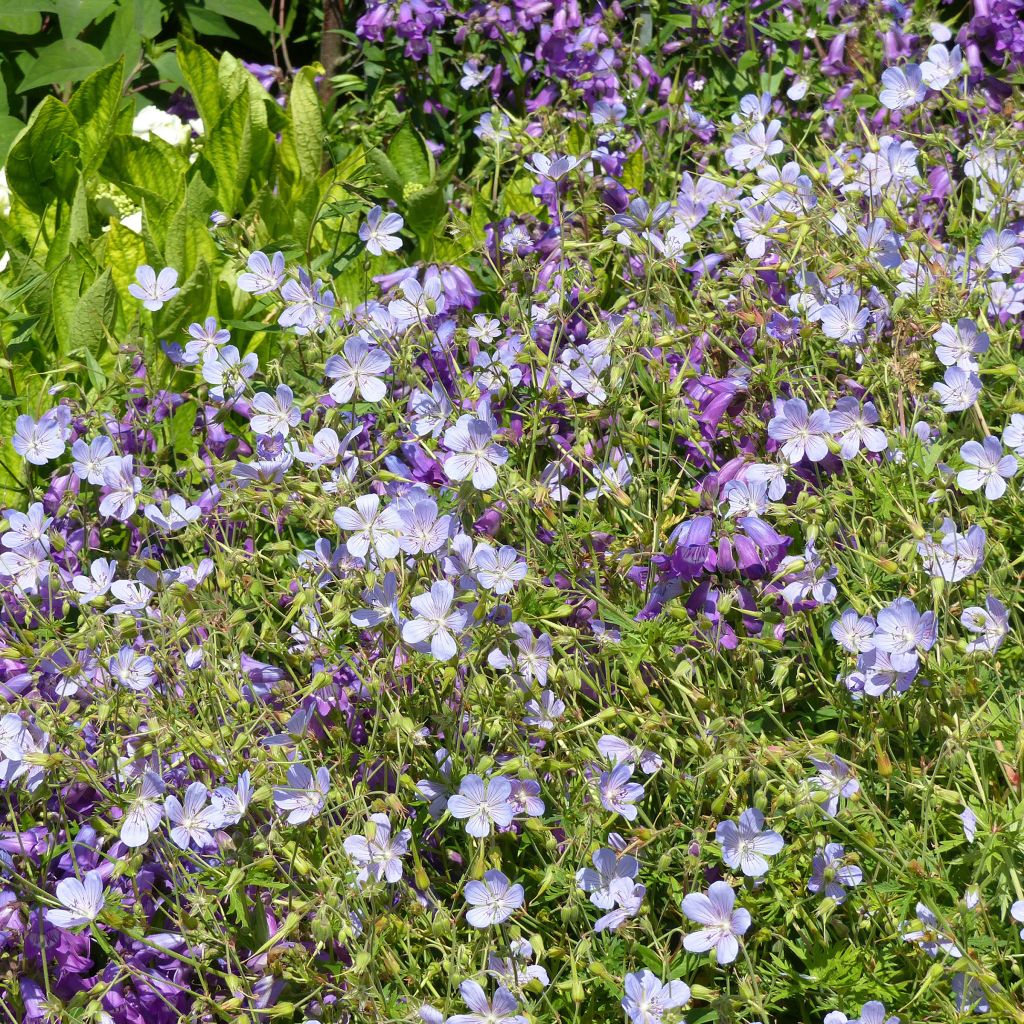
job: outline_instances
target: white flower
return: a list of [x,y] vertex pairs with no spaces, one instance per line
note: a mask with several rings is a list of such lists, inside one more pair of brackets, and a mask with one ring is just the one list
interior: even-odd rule
[[300,420],[300,411],[294,404],[292,388],[282,384],[277,387],[274,396],[264,392],[255,393],[251,405],[255,411],[250,420],[251,429],[259,435],[287,437],[292,427],[297,426]]
[[48,909],[45,913],[46,920],[57,927],[67,929],[90,923],[98,917],[105,904],[105,896],[102,878],[98,869],[86,873],[83,882],[76,878],[65,878],[58,883],[56,889],[56,897],[64,909]]
[[132,123],[132,135],[147,141],[154,136],[173,146],[182,145],[191,138],[191,129],[185,122],[175,115],[151,105],[145,107],[136,114]]
[[1018,467],[1017,459],[1012,455],[1003,455],[1001,443],[994,437],[988,437],[980,444],[976,441],[968,441],[960,449],[961,458],[973,468],[960,471],[957,476],[957,485],[964,490],[973,491],[984,487],[986,498],[997,501],[1006,491],[1006,480],[1011,478],[1016,474]]
[[944,89],[949,83],[960,76],[962,63],[962,55],[960,46],[956,44],[950,52],[940,41],[928,48],[927,55],[928,59],[922,63],[920,69],[924,83],[930,88],[937,91]]
[[524,903],[524,890],[520,884],[510,884],[510,880],[499,870],[490,870],[485,873],[482,881],[473,880],[467,883],[464,893],[467,902],[471,908],[467,913],[467,922],[474,927],[483,928],[502,923],[510,917]]
[[374,403],[381,401],[387,393],[387,386],[378,378],[390,368],[391,360],[387,354],[375,346],[371,346],[362,338],[357,336],[347,339],[344,345],[344,354],[331,356],[325,366],[325,375],[337,382],[330,387],[329,395],[339,404],[347,403],[357,389],[363,401]]
[[431,655],[441,661],[450,660],[458,651],[454,633],[462,629],[466,621],[466,612],[460,609],[452,610],[454,598],[454,589],[448,581],[434,581],[428,592],[419,594],[412,598],[411,605],[417,616],[404,623],[402,630],[402,639],[411,644],[430,642]]
[[926,95],[926,90],[920,68],[913,64],[885,69],[881,77],[882,87],[879,94],[879,101],[890,110],[901,110],[915,106],[923,101]]
[[371,546],[380,558],[393,558],[399,553],[400,543],[396,533],[402,529],[402,519],[399,511],[390,505],[381,510],[379,497],[374,493],[357,497],[353,507],[338,509],[334,514],[334,521],[341,529],[352,533],[346,544],[349,553],[355,557],[364,557]]
[[404,226],[404,219],[397,213],[384,213],[379,205],[373,207],[368,213],[366,221],[360,225],[358,233],[361,240],[365,243],[367,251],[376,256],[380,256],[385,252],[394,252],[402,248],[402,241],[398,234]]

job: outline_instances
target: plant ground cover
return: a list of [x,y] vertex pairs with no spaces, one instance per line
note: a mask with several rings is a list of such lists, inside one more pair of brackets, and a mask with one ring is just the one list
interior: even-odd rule
[[0,498],[0,1021],[160,1024],[175,1021],[744,1024],[1024,1021],[1024,711],[1020,697],[1024,423],[1024,179],[1019,88],[1024,49],[1020,5],[602,5],[425,1],[346,12],[337,66],[271,75],[183,36],[176,41],[173,110],[147,105],[123,59],[90,74],[68,98],[43,97],[7,155],[0,193]]

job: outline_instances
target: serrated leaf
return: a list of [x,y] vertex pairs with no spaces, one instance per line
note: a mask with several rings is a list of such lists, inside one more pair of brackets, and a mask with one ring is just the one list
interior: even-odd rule
[[219,82],[217,61],[206,49],[183,37],[179,37],[177,49],[178,62],[203,123],[207,126],[212,126],[217,122],[221,111],[221,90]]
[[70,326],[67,347],[69,351],[79,350],[93,352],[100,351],[105,342],[108,333],[112,333],[117,313],[117,293],[110,269],[108,267],[90,286],[81,297]]
[[66,106],[53,96],[46,96],[36,108],[28,125],[12,146],[7,158],[6,171],[9,186],[32,212],[41,214],[55,197],[69,198],[74,188],[78,150],[78,124]]
[[111,139],[122,97],[124,62],[123,58],[91,75],[75,91],[67,105],[79,125],[80,154],[83,171],[88,174],[101,164]]
[[250,99],[247,90],[243,89],[226,107],[212,130],[208,130],[202,156],[213,168],[217,181],[216,197],[221,209],[229,213],[234,213],[240,208],[242,191],[248,181],[250,173],[251,144]]
[[324,131],[320,101],[314,85],[314,77],[320,70],[318,66],[304,68],[295,76],[288,102],[289,125],[285,135],[284,157],[297,179],[305,185],[319,178],[323,156]]

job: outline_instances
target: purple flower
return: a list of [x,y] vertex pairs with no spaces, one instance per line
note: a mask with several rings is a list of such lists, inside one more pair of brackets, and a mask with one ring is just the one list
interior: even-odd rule
[[237,398],[243,391],[247,382],[255,373],[258,367],[258,356],[254,353],[249,353],[243,358],[235,345],[225,345],[205,360],[202,365],[202,375],[205,382],[210,385],[210,397],[218,401]]
[[99,870],[91,870],[85,874],[84,881],[74,878],[66,878],[57,883],[56,896],[63,909],[48,909],[45,914],[46,920],[58,928],[73,928],[95,921],[105,906],[105,896],[102,878]]
[[485,873],[482,881],[473,880],[467,883],[464,892],[465,898],[471,909],[467,910],[467,921],[471,926],[482,929],[502,923],[524,904],[524,890],[520,884],[511,884],[509,879],[500,871],[491,869]]
[[64,424],[55,410],[50,410],[37,421],[27,415],[19,415],[15,421],[14,433],[11,444],[15,451],[32,465],[41,466],[62,455],[65,450],[66,433]]
[[133,468],[133,456],[121,457],[112,457],[104,463],[103,474],[106,492],[99,505],[99,514],[123,521],[128,520],[137,510],[137,497],[142,487],[142,481],[135,476]]
[[963,954],[951,937],[942,931],[937,918],[933,911],[920,902],[916,906],[916,914],[920,927],[912,930],[901,929],[904,940],[918,945],[928,955],[935,958],[941,951],[957,959]]
[[465,626],[467,616],[465,611],[457,608],[453,611],[454,589],[447,580],[433,582],[429,591],[414,596],[410,603],[417,616],[404,623],[402,630],[402,639],[411,644],[422,644],[429,641],[432,656],[441,661],[447,661],[456,655],[458,647],[454,634]]
[[760,877],[768,871],[769,865],[767,858],[780,852],[786,843],[777,831],[763,829],[765,819],[762,811],[752,808],[742,812],[737,823],[731,820],[722,821],[717,827],[716,838],[722,850],[723,862],[732,869],[739,868],[745,876]]
[[170,833],[172,841],[183,850],[188,850],[191,845],[200,850],[213,844],[212,831],[220,827],[220,818],[216,808],[208,804],[208,789],[202,782],[193,782],[187,787],[183,804],[174,796],[168,796],[164,803],[164,811],[170,826]]
[[978,263],[992,274],[1010,274],[1024,263],[1024,250],[1019,243],[1018,235],[1010,230],[1002,230],[997,233],[995,229],[988,229],[983,235],[975,253]]
[[684,1006],[690,1000],[690,988],[682,981],[661,982],[649,969],[638,972],[627,974],[624,981],[625,995],[621,1003],[631,1024],[661,1024],[666,1012]]
[[342,355],[330,356],[325,366],[325,375],[336,381],[330,388],[329,395],[339,404],[346,404],[357,390],[363,401],[373,403],[380,402],[387,393],[387,387],[380,378],[391,366],[390,357],[378,347],[369,345],[362,337],[352,337],[345,341]]
[[128,290],[131,295],[143,302],[144,308],[151,311],[157,311],[180,291],[176,286],[178,274],[174,268],[164,268],[157,274],[150,265],[142,265],[136,268],[136,279],[138,283],[133,283],[128,286]]
[[973,320],[960,318],[955,328],[950,323],[943,323],[933,336],[936,342],[935,355],[944,366],[957,366],[967,371],[973,371],[977,369],[976,357],[988,351],[990,343],[988,334],[980,330]]
[[151,834],[155,831],[163,817],[163,810],[160,800],[164,792],[164,784],[160,776],[147,769],[143,774],[139,793],[126,812],[121,824],[120,833],[121,840],[128,848],[137,848],[146,844]]
[[476,577],[482,587],[499,595],[509,594],[516,584],[525,578],[528,570],[525,561],[520,560],[516,550],[508,545],[501,546],[496,553],[489,545],[482,544],[477,547],[474,557],[476,567]]
[[876,649],[889,654],[893,668],[900,672],[910,671],[917,666],[918,652],[930,650],[936,641],[937,627],[934,613],[930,611],[921,613],[909,598],[898,598],[887,607],[879,610],[874,640]]
[[840,444],[840,455],[845,460],[854,459],[862,446],[869,452],[880,453],[888,447],[888,440],[884,431],[876,426],[879,421],[879,415],[873,403],[865,402],[862,406],[856,398],[848,396],[838,400],[835,410],[829,415],[829,428]]
[[633,856],[621,855],[611,848],[601,848],[592,854],[593,868],[585,867],[578,870],[576,876],[576,885],[589,894],[591,902],[600,909],[609,910],[616,904],[611,886],[618,881],[625,880],[632,883],[639,871],[639,863]]
[[248,271],[239,275],[237,283],[240,290],[256,295],[265,295],[280,288],[285,276],[285,260],[282,252],[277,252],[269,259],[263,252],[255,251],[249,257],[247,263]]
[[850,292],[839,297],[835,303],[822,306],[817,313],[825,336],[845,344],[853,345],[861,343],[864,339],[864,334],[870,315],[868,309],[861,309],[858,297]]
[[977,823],[977,817],[974,811],[966,805],[959,816],[962,822],[963,831],[965,837],[969,843],[973,843],[975,838]]
[[258,434],[272,437],[277,435],[286,438],[293,427],[297,426],[300,420],[300,410],[295,406],[292,389],[286,385],[280,384],[273,395],[261,391],[254,395],[251,404],[256,413],[251,416],[250,423],[252,430]]
[[964,411],[974,404],[982,390],[981,380],[976,373],[957,366],[951,366],[945,372],[943,381],[934,383],[931,389],[936,392],[944,412]]
[[857,654],[868,652],[874,649],[874,634],[876,627],[875,620],[869,615],[861,616],[852,608],[844,611],[839,619],[834,622],[831,627],[831,632],[835,640],[842,648],[850,653]]
[[404,226],[404,219],[398,214],[393,212],[384,214],[381,207],[377,205],[370,210],[365,221],[360,225],[358,233],[360,239],[365,243],[367,251],[376,256],[380,256],[385,252],[396,252],[402,247],[402,240],[397,236]]
[[984,487],[985,497],[990,500],[997,500],[1006,492],[1006,480],[1012,478],[1018,470],[1018,464],[1014,455],[1003,455],[1002,446],[997,438],[990,436],[985,438],[981,444],[972,440],[963,444],[960,450],[961,458],[972,468],[959,471],[956,482],[960,488],[967,491],[973,491]]
[[371,879],[394,884],[401,880],[403,873],[402,857],[407,852],[412,833],[407,828],[393,836],[390,820],[383,814],[372,814],[369,819],[373,824],[370,836],[360,835],[347,837],[343,844],[346,852],[358,868],[357,882],[363,883]]
[[827,797],[821,808],[827,816],[834,817],[838,811],[840,798],[848,798],[860,790],[859,782],[853,777],[850,766],[833,753],[827,761],[814,758],[809,759],[819,772],[811,781],[812,788],[826,794]]
[[601,773],[598,787],[600,802],[607,811],[621,815],[631,822],[637,818],[638,810],[634,805],[636,801],[644,797],[644,788],[642,784],[631,782],[633,767],[630,763],[620,762],[609,770]]
[[452,816],[466,821],[466,832],[476,838],[483,838],[490,834],[492,826],[507,827],[512,823],[514,812],[511,802],[511,783],[502,776],[495,776],[485,783],[479,775],[471,774],[462,779],[458,792],[447,799],[447,809]]
[[731,886],[725,882],[719,881],[711,885],[706,893],[690,893],[682,900],[682,910],[687,918],[706,927],[686,935],[683,942],[684,948],[691,952],[700,953],[715,949],[718,964],[731,963],[736,957],[739,949],[738,938],[747,932],[752,922],[749,912],[742,908],[734,909],[735,894]]
[[768,425],[768,433],[771,438],[782,443],[782,453],[793,466],[806,456],[810,462],[818,462],[826,458],[828,451],[827,439],[830,427],[830,416],[826,410],[819,410],[809,413],[806,403],[799,399],[792,399],[783,403],[780,412],[771,419]]
[[451,453],[444,460],[444,469],[450,480],[459,481],[471,477],[473,485],[477,490],[488,490],[497,484],[497,467],[502,465],[508,460],[508,453],[505,448],[493,442],[491,426],[485,420],[465,417],[445,432],[444,443]]
[[333,519],[340,529],[352,533],[345,544],[351,555],[358,558],[365,557],[371,546],[380,558],[393,558],[400,552],[400,545],[396,533],[402,529],[402,519],[398,509],[390,505],[380,509],[380,497],[374,493],[357,497],[353,506],[336,510]]
[[[527,1018],[517,1013],[518,1004],[514,996],[503,985],[496,990],[493,999],[489,999],[481,986],[476,981],[468,980],[460,984],[460,994],[471,1012],[466,1014],[457,1014],[447,1018],[447,1024],[528,1024]],[[442,1018],[438,1014],[438,1022]]]
[[863,872],[859,866],[844,864],[845,849],[841,844],[830,843],[823,848],[819,848],[812,859],[812,875],[807,884],[808,892],[821,893],[830,898],[837,904],[842,904],[846,897],[846,889],[862,884]]
[[978,635],[965,646],[968,653],[982,651],[993,654],[1001,646],[1009,630],[1008,612],[1005,606],[993,596],[986,596],[986,607],[971,606],[964,609],[960,620],[965,629]]
[[920,68],[914,64],[908,64],[902,67],[889,68],[883,71],[881,78],[882,88],[879,93],[879,101],[890,110],[903,110],[917,105],[923,101],[926,95],[926,90]]
[[286,820],[290,824],[301,824],[320,814],[323,809],[330,786],[330,777],[327,767],[319,767],[315,777],[308,767],[302,764],[292,764],[287,771],[287,786],[273,788],[273,800],[279,810],[288,812]]

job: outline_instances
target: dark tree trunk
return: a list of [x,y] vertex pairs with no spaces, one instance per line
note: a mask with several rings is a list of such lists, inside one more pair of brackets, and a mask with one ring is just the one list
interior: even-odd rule
[[342,26],[344,0],[324,0],[323,9],[323,31],[320,55],[320,62],[326,71],[319,85],[319,92],[323,102],[328,103],[333,93],[330,78],[336,71],[341,56],[342,40],[339,30]]

